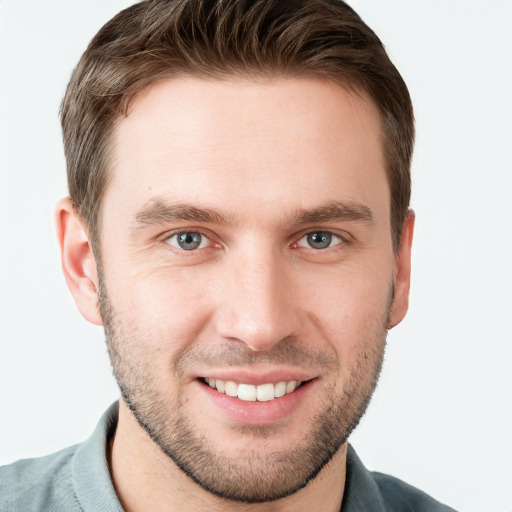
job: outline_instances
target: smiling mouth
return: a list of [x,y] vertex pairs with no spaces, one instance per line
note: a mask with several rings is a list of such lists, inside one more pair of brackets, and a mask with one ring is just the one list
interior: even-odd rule
[[205,383],[220,393],[225,394],[232,397],[236,397],[243,401],[249,401],[253,402],[258,401],[262,402],[276,399],[292,393],[301,386],[304,382],[295,380],[289,381],[283,381],[275,383],[268,383],[256,385],[241,383],[206,377],[201,380]]

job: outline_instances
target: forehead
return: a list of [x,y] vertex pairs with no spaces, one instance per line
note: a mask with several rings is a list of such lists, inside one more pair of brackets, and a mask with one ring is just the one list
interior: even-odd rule
[[165,197],[174,202],[186,201],[202,207],[230,209],[241,216],[279,203],[281,210],[314,207],[321,203],[344,200],[366,203],[380,199],[373,208],[382,207],[382,216],[389,210],[389,194],[386,177],[380,118],[374,103],[363,95],[348,91],[333,82],[309,78],[285,78],[255,81],[243,79],[215,80],[181,77],[157,82],[140,93],[131,104],[128,114],[118,125],[114,138],[113,176],[106,193],[104,208],[114,214],[129,214],[156,197]]

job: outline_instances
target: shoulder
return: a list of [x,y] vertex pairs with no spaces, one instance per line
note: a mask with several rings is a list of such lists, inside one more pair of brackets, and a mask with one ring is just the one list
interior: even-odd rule
[[397,478],[378,472],[372,472],[371,474],[380,491],[382,497],[389,509],[395,512],[455,512],[454,509],[442,504],[434,499],[424,492],[408,484]]
[[346,482],[343,508],[343,512],[360,512],[364,511],[381,512],[456,512],[451,508],[440,503],[422,491],[394,477],[382,473],[368,471],[351,445],[348,445]]
[[76,451],[78,444],[53,454],[38,458],[20,460],[12,464],[0,467],[0,512],[32,512],[65,510],[69,512],[79,511],[80,508],[76,499],[73,485],[72,468],[71,462]]

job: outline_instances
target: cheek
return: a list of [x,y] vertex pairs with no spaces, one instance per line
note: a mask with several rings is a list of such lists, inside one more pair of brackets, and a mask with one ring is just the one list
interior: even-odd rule
[[317,278],[314,293],[310,293],[310,299],[308,307],[312,319],[316,327],[336,351],[342,366],[353,359],[369,344],[379,344],[386,331],[392,280],[391,271],[387,277],[383,277],[384,273],[369,267],[364,269],[345,269],[334,272],[323,282],[324,286],[318,287],[319,282]]
[[125,281],[112,279],[108,291],[115,310],[119,315],[127,329],[131,340],[143,342],[147,349],[158,350],[163,357],[166,353],[171,355],[193,342],[203,328],[209,316],[205,291],[205,284],[186,272],[153,270],[149,273],[140,273]]

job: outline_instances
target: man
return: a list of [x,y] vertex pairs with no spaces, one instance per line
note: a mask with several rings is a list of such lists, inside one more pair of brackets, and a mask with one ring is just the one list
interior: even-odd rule
[[62,120],[70,196],[58,203],[57,216],[63,271],[78,308],[89,322],[104,325],[109,353],[122,398],[107,411],[89,441],[42,459],[21,461],[0,470],[0,510],[75,510],[178,511],[201,510],[443,511],[451,510],[397,479],[367,471],[347,441],[369,403],[381,369],[387,331],[401,321],[407,311],[414,216],[409,209],[410,167],[414,133],[412,108],[407,88],[375,35],[346,4],[336,0],[255,1],[154,0],[137,4],[114,17],[95,37],[76,68],[63,101]]

